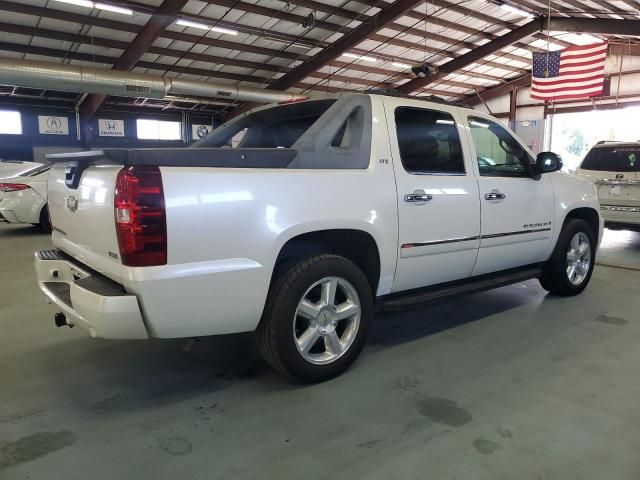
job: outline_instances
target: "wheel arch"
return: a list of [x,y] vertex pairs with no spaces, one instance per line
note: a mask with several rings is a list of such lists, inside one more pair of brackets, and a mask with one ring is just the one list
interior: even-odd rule
[[376,241],[370,233],[360,229],[340,228],[316,230],[300,233],[288,239],[281,247],[276,258],[271,279],[271,283],[288,265],[297,260],[314,254],[327,253],[343,256],[356,264],[363,272],[367,278],[375,296],[380,281],[381,271],[381,263],[380,250]]
[[597,210],[591,207],[579,207],[573,209],[569,211],[564,220],[563,227],[569,219],[580,219],[586,221],[589,225],[592,231],[593,235],[596,240],[596,246],[600,240],[600,216]]

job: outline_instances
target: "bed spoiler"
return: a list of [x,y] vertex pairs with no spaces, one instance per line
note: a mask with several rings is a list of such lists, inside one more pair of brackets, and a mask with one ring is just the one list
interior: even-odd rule
[[259,148],[146,148],[142,149],[108,149],[45,155],[50,163],[66,164],[65,182],[69,188],[77,189],[83,170],[94,164],[111,164],[127,166],[171,166],[194,167],[241,168],[286,168],[297,155],[297,151],[293,149],[275,148],[271,149]]

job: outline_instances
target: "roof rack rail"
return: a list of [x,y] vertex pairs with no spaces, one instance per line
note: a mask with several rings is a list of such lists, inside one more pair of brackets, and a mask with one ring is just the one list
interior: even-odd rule
[[441,97],[433,95],[425,96],[414,96],[402,93],[395,89],[390,88],[386,89],[369,89],[364,91],[363,93],[368,94],[382,95],[401,98],[405,98],[415,100],[420,100],[452,106],[468,106],[468,104],[461,102],[454,102],[446,100]]

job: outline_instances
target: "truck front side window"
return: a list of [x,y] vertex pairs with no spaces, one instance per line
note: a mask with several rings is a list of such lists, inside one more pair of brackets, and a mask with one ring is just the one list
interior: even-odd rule
[[529,177],[528,167],[531,161],[529,154],[509,133],[506,129],[494,122],[478,117],[471,117],[468,122],[474,143],[480,175],[487,176],[502,176]]

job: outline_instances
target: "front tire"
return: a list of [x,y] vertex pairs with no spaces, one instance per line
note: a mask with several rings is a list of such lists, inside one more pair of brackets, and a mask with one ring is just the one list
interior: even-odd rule
[[592,229],[586,221],[576,218],[567,220],[560,234],[552,256],[544,266],[542,275],[539,280],[543,288],[551,293],[561,296],[572,296],[581,293],[589,283],[595,263],[596,243]]
[[341,256],[325,254],[307,257],[291,265],[275,279],[270,289],[263,316],[256,332],[258,348],[267,362],[278,371],[302,382],[319,382],[338,376],[352,364],[363,349],[373,313],[373,297],[371,287],[365,275],[353,262]]

